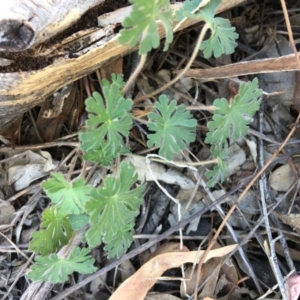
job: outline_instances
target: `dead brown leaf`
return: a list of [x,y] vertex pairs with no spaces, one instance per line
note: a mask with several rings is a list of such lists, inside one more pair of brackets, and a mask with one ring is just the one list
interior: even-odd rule
[[[145,298],[147,293],[156,282],[158,277],[159,277],[167,270],[171,268],[176,268],[180,266],[185,263],[194,263],[195,261],[199,261],[204,254],[205,250],[201,251],[181,252],[166,253],[158,255],[150,260],[145,264],[132,276],[121,284],[120,286],[110,298],[110,300],[120,300],[118,299],[127,300],[141,300]],[[212,250],[208,253],[204,261],[205,262],[214,257],[225,256],[236,248],[236,244],[228,246],[220,248],[221,249]]]

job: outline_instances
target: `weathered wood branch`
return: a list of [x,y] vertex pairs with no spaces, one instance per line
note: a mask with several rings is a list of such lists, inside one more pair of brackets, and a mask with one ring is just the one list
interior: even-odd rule
[[[279,57],[273,58],[267,58],[249,61],[246,61],[218,67],[207,69],[191,69],[186,72],[185,76],[190,77],[197,79],[206,79],[227,78],[240,76],[244,76],[252,74],[258,74],[280,72],[293,71],[297,71],[298,67],[296,62],[296,58],[294,54],[290,54]],[[179,70],[175,73],[179,73],[183,70]],[[300,53],[297,54],[300,55]]]
[[[114,34],[111,29],[113,25],[109,25],[102,29],[97,29],[83,37],[85,46],[91,39],[94,43],[86,48],[80,48],[78,52],[72,53],[72,57],[67,53],[63,53],[53,64],[40,70],[27,72],[5,73],[0,73],[0,129],[8,127],[12,120],[16,119],[20,114],[41,103],[45,98],[64,86],[94,71],[105,64],[110,62],[135,50],[124,45],[120,45],[117,40],[119,35]],[[217,11],[221,12],[236,6],[244,2],[244,0],[224,0]],[[195,20],[188,20],[181,25],[177,30],[181,30],[196,23]],[[164,38],[164,29],[160,27],[159,32],[160,38]],[[118,10],[118,15],[122,15],[122,11]],[[179,7],[173,5],[174,9]],[[58,52],[63,50],[56,49]],[[123,11],[128,12],[126,9]]]
[[61,31],[67,28],[78,20],[87,10],[104,2],[106,0],[41,0],[37,1],[27,0],[10,0],[6,1],[1,1],[0,18],[0,50],[15,51],[22,51],[47,40]]

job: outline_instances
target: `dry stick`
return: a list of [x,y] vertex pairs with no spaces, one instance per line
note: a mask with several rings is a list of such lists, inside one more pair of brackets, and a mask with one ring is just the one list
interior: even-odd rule
[[131,75],[123,89],[122,93],[125,94],[126,92],[130,87],[131,86],[138,75],[142,70],[145,64],[147,56],[147,54],[142,54],[138,65],[134,71]]
[[[279,286],[278,282],[277,284],[268,289],[265,293],[258,298],[257,299],[257,300],[260,299],[264,300],[266,299],[270,299],[265,297],[268,297],[266,296],[272,293],[274,293],[275,289]],[[283,279],[284,281],[289,278],[289,277],[293,275],[293,272],[290,272],[290,273],[286,275]],[[272,297],[271,299],[273,299]]]
[[[181,205],[180,201],[168,193],[168,191],[163,187],[161,185],[158,181],[157,179],[154,175],[150,165],[151,163],[151,159],[152,157],[161,159],[162,158],[158,155],[154,154],[148,154],[146,158],[146,164],[151,176],[156,184],[164,193],[166,195],[177,205],[178,221],[179,223],[181,220],[181,214],[182,216],[181,209]],[[182,232],[182,228],[179,229],[180,239],[180,248],[181,252],[183,248],[183,241],[182,236],[183,236]],[[181,167],[187,167],[195,171],[197,170],[194,167],[186,165],[184,166],[182,165]],[[174,162],[173,165],[175,165]]]
[[[181,97],[192,103],[194,102],[194,99],[185,93],[181,92],[181,91],[174,87],[169,87],[169,88],[172,92],[176,93]],[[159,77],[154,75],[150,72],[144,72],[145,76],[154,80],[159,84],[164,85],[168,82]],[[213,110],[216,108],[213,106],[200,105],[196,107],[195,110]],[[192,110],[194,109],[194,105],[192,108],[188,107],[185,109]]]
[[[269,222],[267,208],[265,196],[265,186],[264,182],[266,178],[264,178],[259,180],[260,193],[262,204],[262,208],[263,214],[265,221],[264,221],[266,229],[269,242],[270,252],[265,246],[265,252],[267,253],[269,261],[276,278],[283,300],[288,300],[284,286],[283,279],[278,263],[278,260],[276,254],[275,246],[274,244]],[[264,177],[266,176],[261,176]]]
[[285,0],[281,0],[281,4],[285,20],[288,32],[289,39],[290,45],[292,48],[295,55],[296,60],[298,65],[299,71],[300,69],[300,60],[295,45],[291,28],[290,20],[288,14],[285,2]]
[[[299,113],[296,121],[292,129],[280,147],[276,150],[272,156],[264,166],[255,176],[246,187],[237,200],[235,204],[231,207],[226,216],[223,220],[221,224],[215,234],[212,240],[208,246],[205,253],[201,258],[198,264],[198,266],[196,282],[199,280],[201,271],[201,267],[207,254],[212,248],[218,237],[225,225],[229,218],[237,207],[238,204],[243,198],[246,194],[250,188],[255,182],[265,171],[268,167],[282,150],[296,129],[298,123],[300,119],[300,113]],[[194,295],[194,299],[197,299],[197,287],[195,287]]]
[[91,97],[92,95],[89,83],[87,76],[84,76],[83,79],[84,84],[87,94],[88,97]]
[[[239,251],[240,248],[249,241],[255,233],[260,226],[261,226],[264,221],[264,217],[261,216],[259,220],[257,221],[255,225],[245,237],[240,242],[234,250],[233,252],[228,255],[228,257],[231,257],[235,252]],[[281,202],[285,197],[284,197],[274,205],[267,213],[269,216]],[[285,195],[289,194],[293,187],[291,187],[286,193]],[[258,298],[261,299],[265,299],[262,297]],[[224,237],[223,235],[223,239],[227,237],[226,236]],[[276,287],[278,285],[277,283]],[[288,278],[287,276],[286,278]]]
[[[284,0],[281,0],[281,4],[284,15],[285,20],[288,32],[289,39],[290,43],[290,46],[292,47],[297,63],[299,71],[300,69],[300,61],[295,44],[291,27],[289,16],[287,11],[286,4]],[[295,271],[295,267],[288,252],[286,255],[288,265],[291,269],[293,267]],[[285,249],[287,248],[286,241],[284,240],[282,244],[283,249]],[[294,105],[296,106],[295,100],[294,98]],[[295,89],[295,93],[296,91],[298,89]],[[299,72],[298,70],[298,74],[299,76]],[[295,99],[295,95],[294,93],[294,97]],[[284,246],[285,243],[285,248]]]
[[201,44],[204,38],[207,31],[208,31],[209,27],[206,23],[204,25],[199,36],[196,44],[191,57],[184,69],[172,80],[163,86],[151,93],[146,95],[141,96],[135,99],[134,102],[135,104],[142,101],[143,100],[154,96],[163,91],[172,85],[176,82],[188,71],[196,57],[199,50]]
[[[277,259],[274,247],[274,243],[271,241],[272,237],[269,222],[270,221],[266,219],[266,228],[268,235],[270,244],[271,254],[272,254],[269,259],[272,261],[272,266],[276,277],[279,284],[280,290],[284,298],[285,292],[284,287],[282,283],[283,279],[279,268]],[[272,214],[271,213],[270,217],[277,229],[278,227],[279,236],[281,236],[280,241],[284,254],[286,260],[288,265],[291,270],[295,270],[295,266],[291,257],[286,240],[283,235],[281,223],[276,215]],[[260,181],[259,182],[260,187],[262,204],[263,211],[265,218],[269,217],[266,215],[266,205],[270,205],[271,203],[269,190],[267,187],[267,178],[265,173],[263,173]],[[264,164],[264,144],[262,139],[259,139],[259,165],[261,168]],[[262,132],[263,128],[264,117],[263,108],[259,111],[259,131]],[[286,152],[283,148],[283,153],[287,153]]]
[[7,291],[3,296],[1,299],[1,300],[5,300],[6,298],[10,296],[13,289],[17,283],[21,276],[22,277],[24,275],[28,266],[32,261],[34,257],[35,254],[33,252],[30,257],[23,265],[20,271],[15,278],[14,282],[12,283]]
[[212,111],[216,110],[216,107],[213,105],[198,105],[196,106],[188,106],[187,105],[186,110],[194,111],[192,110],[201,110]]
[[[269,252],[266,245],[264,245],[265,252],[267,255],[274,274],[276,279],[283,299],[287,300],[287,296],[284,287],[283,281],[283,277],[279,267],[274,244],[272,241],[272,235],[269,220],[269,216],[267,210],[267,203],[266,197],[268,200],[270,199],[267,187],[267,178],[265,172],[264,172],[261,177],[259,181],[260,194],[262,206],[262,216],[265,220],[264,221],[268,239],[269,240],[269,244],[271,255]],[[262,168],[264,164],[264,155],[263,140],[259,138],[259,167]],[[263,126],[263,104],[259,113],[259,131],[262,132]],[[274,224],[278,223],[278,218]],[[270,201],[267,202],[270,204]],[[283,243],[282,246],[283,248]]]
[[15,248],[17,253],[19,253],[27,260],[29,260],[29,257],[20,249],[18,247],[14,242],[1,232],[0,231],[0,235],[10,243],[13,247],[14,248]]
[[[190,13],[194,14],[198,11],[203,7],[206,5],[211,1],[209,0],[203,0],[205,1],[200,1],[200,4]],[[186,17],[182,19],[175,27],[173,31],[179,30],[177,29],[189,18],[187,17]]]
[[49,142],[42,144],[29,145],[17,146],[13,149],[10,147],[0,147],[0,153],[12,153],[12,154],[25,151],[28,150],[36,151],[42,149],[54,147],[68,146],[69,147],[79,147],[81,143],[77,142],[73,142],[57,141],[52,141],[54,142]]
[[43,138],[41,136],[40,131],[38,127],[34,117],[31,109],[27,112],[29,112],[29,116],[31,121],[36,134],[38,139],[39,139],[39,142],[42,143],[44,142]]
[[[299,71],[300,69],[300,61],[297,51],[293,37],[290,21],[287,10],[286,5],[284,0],[281,0],[281,4],[284,15],[285,20],[288,32],[289,39],[290,45],[292,48],[295,55]],[[299,89],[298,87],[299,83],[297,83],[295,88],[293,98],[293,102],[295,109],[299,111]],[[298,70],[296,80],[299,82],[300,75]]]
[[[260,294],[261,293],[263,292],[255,274],[251,265],[247,257],[243,248],[239,248],[238,252],[240,257],[243,261],[243,267],[240,268],[245,271],[246,274],[250,276],[253,280],[256,287]],[[231,223],[226,223],[226,225],[228,232],[229,232],[234,243],[238,244],[239,240],[235,233],[234,229],[233,228],[230,224]],[[206,185],[203,179],[201,179],[201,183],[202,185],[205,189],[208,195],[212,202],[216,201],[213,196],[209,189],[206,188]],[[222,219],[225,218],[225,213],[221,205],[216,205],[215,208],[218,212]],[[262,237],[255,232],[255,236],[259,243],[263,246],[262,239]],[[251,226],[248,221],[244,218],[246,225],[250,228],[252,227]]]
[[[171,50],[178,40],[182,34],[183,32],[183,30],[181,30],[177,36],[175,38],[172,43],[169,47],[168,51],[165,54],[157,68],[155,73],[156,73],[160,70],[162,66],[165,62],[167,58],[170,54]],[[154,58],[154,55],[158,52],[155,52],[153,56]],[[175,27],[173,30],[174,33],[175,29]]]
[[[230,252],[229,257],[231,257],[235,252],[249,241],[255,233],[259,227],[263,224],[264,220],[264,218],[262,215],[258,221],[257,220],[255,225],[245,237],[240,242],[236,249],[231,253]],[[293,188],[294,184],[285,194],[284,197],[273,205],[267,213],[268,217],[274,211],[286,197],[290,192]],[[271,290],[269,289],[264,295],[257,299],[265,299],[265,296],[269,294],[278,286],[278,284],[274,286],[273,286]],[[285,277],[285,279],[288,278],[290,274],[289,275]]]

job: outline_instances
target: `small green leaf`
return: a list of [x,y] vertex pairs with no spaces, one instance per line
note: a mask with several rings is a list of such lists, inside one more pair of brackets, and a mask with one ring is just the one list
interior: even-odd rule
[[79,214],[84,212],[84,206],[89,197],[90,186],[85,184],[85,180],[82,178],[77,179],[72,182],[68,182],[61,173],[51,173],[51,178],[46,181],[42,183],[42,187],[51,200],[56,204],[56,208],[64,215],[75,214]]
[[227,142],[223,150],[223,146],[219,145],[212,145],[211,149],[214,159],[218,160],[217,161],[217,165],[211,170],[206,171],[205,175],[208,180],[209,180],[207,184],[208,187],[212,187],[215,186],[218,181],[219,181],[223,182],[225,179],[227,174],[228,168],[227,159],[228,161],[229,156]]
[[[177,21],[181,21],[185,18],[195,19],[199,19],[199,16],[198,11],[195,11],[200,4],[201,2],[202,4],[202,0],[185,0],[181,8],[174,13],[176,13],[176,17],[175,20]],[[195,12],[193,13],[194,10]]]
[[210,131],[207,134],[205,142],[212,145],[211,150],[214,158],[217,159],[217,166],[215,166],[213,170],[207,171],[205,175],[209,179],[208,186],[213,187],[219,180],[224,181],[227,171],[227,165],[226,161],[228,157],[227,147],[229,138],[231,143],[246,135],[248,131],[248,124],[250,123],[253,116],[260,106],[260,98],[263,92],[258,87],[258,81],[255,77],[252,82],[244,83],[240,84],[239,94],[237,95],[229,102],[224,98],[215,100],[214,105],[216,108],[213,116],[212,121],[208,122],[207,126]]
[[207,23],[213,23],[218,6],[222,3],[222,0],[210,0],[209,3],[202,8],[197,13],[199,17]]
[[62,246],[66,245],[71,237],[73,231],[66,215],[60,212],[54,205],[50,207],[45,209],[42,215],[42,222],[40,226],[40,231],[34,232],[32,235],[32,239],[30,243],[29,250],[39,254],[46,255],[58,251]]
[[134,47],[141,38],[139,53],[142,55],[159,46],[160,40],[156,23],[157,19],[161,21],[164,27],[166,35],[165,48],[166,51],[173,38],[173,24],[172,13],[169,0],[157,0],[153,1],[145,0],[129,0],[133,5],[130,15],[123,20],[122,24],[124,28],[120,32],[119,42],[122,44],[127,44],[131,47]]
[[89,223],[89,216],[84,214],[79,214],[81,215],[70,215],[69,218],[69,222],[73,230],[76,231],[81,229],[86,225]]
[[[92,162],[101,163],[101,165],[106,166],[110,166],[111,162],[112,163],[116,156],[121,150],[121,148],[116,146],[117,145],[107,142],[102,144],[104,145],[101,145],[97,148],[89,150],[86,152],[84,152],[83,159]],[[92,131],[88,132],[91,133],[91,132]],[[83,144],[85,143],[84,141]]]
[[248,131],[248,125],[251,121],[253,116],[260,106],[260,98],[262,94],[262,90],[258,88],[258,80],[255,78],[252,82],[244,83],[240,85],[239,93],[229,102],[224,98],[216,99],[213,104],[216,108],[213,116],[212,121],[208,122],[207,126],[210,130],[207,135],[205,142],[211,144],[218,144],[223,145],[229,137],[231,142],[232,142],[246,135]]
[[210,58],[213,54],[217,58],[224,54],[232,54],[238,44],[234,41],[238,38],[238,34],[235,32],[235,28],[231,26],[229,20],[221,18],[214,18],[213,22],[210,24],[211,34],[209,39],[202,42],[200,48],[203,52],[205,58]]
[[149,130],[156,132],[148,135],[148,140],[147,145],[150,147],[154,146],[156,147],[160,147],[159,154],[165,157],[170,161],[173,157],[174,153],[178,153],[186,147],[188,143],[195,141],[195,131],[197,122],[183,104],[178,106],[175,100],[170,101],[165,95],[161,95],[158,102],[156,102],[155,106],[159,113],[155,113],[153,112],[149,114],[149,118],[152,121],[147,124]]
[[[103,242],[110,242],[114,240],[123,244],[115,247],[122,247],[122,245],[127,245],[132,241],[125,242],[116,236],[124,230],[128,232],[128,228],[132,229],[134,225],[134,218],[138,215],[140,206],[142,199],[142,193],[145,187],[146,186],[142,185],[134,189],[130,188],[136,183],[137,177],[134,167],[132,164],[122,162],[120,165],[120,172],[117,178],[111,175],[107,176],[103,182],[103,186],[92,190],[91,195],[91,200],[86,203],[86,211],[90,216],[90,222],[91,226],[87,232],[86,237],[90,247],[98,246],[103,238]],[[129,235],[124,233],[124,238]]]
[[116,257],[118,258],[121,257],[130,246],[132,242],[133,238],[133,234],[134,232],[132,229],[134,225],[135,224],[128,224],[123,228],[122,228],[115,234],[114,238],[110,240],[106,240],[106,245],[104,248],[108,253],[107,259],[108,257],[108,259]]
[[238,37],[238,35],[235,31],[235,28],[231,26],[229,20],[218,17],[214,17],[218,6],[221,4],[222,0],[211,0],[208,4],[201,9],[198,15],[202,19],[206,22],[209,27],[211,31],[211,35],[209,39],[202,42],[199,50],[203,50],[204,56],[206,59],[212,56],[219,57],[223,54],[232,54],[237,44],[235,41]]
[[87,127],[86,131],[79,134],[79,138],[81,142],[81,148],[84,152],[85,158],[94,161],[98,161],[105,165],[109,165],[123,146],[123,137],[129,135],[129,132],[132,126],[132,115],[128,112],[131,110],[133,102],[129,99],[125,99],[122,95],[122,90],[124,83],[121,76],[113,74],[111,85],[105,78],[102,82],[102,87],[104,98],[97,92],[93,93],[93,97],[91,97],[86,100],[86,109],[89,113],[88,119],[86,123]]
[[203,7],[193,13],[197,8],[202,1],[200,0],[186,0],[182,8],[176,12],[177,16],[177,20],[181,20],[185,18],[196,19],[203,20],[209,27],[211,31],[211,34],[209,39],[202,42],[199,50],[203,50],[204,56],[206,59],[212,56],[219,57],[223,54],[232,54],[237,44],[235,41],[238,37],[238,35],[235,31],[235,28],[231,26],[229,20],[218,17],[215,17],[217,7],[221,4],[222,0],[212,0],[207,4]]
[[34,281],[39,282],[44,281],[48,281],[54,284],[58,283],[62,283],[67,281],[69,274],[70,276],[73,272],[77,272],[81,274],[90,274],[96,271],[98,269],[93,266],[94,260],[89,253],[90,253],[90,249],[81,249],[77,246],[73,251],[69,258],[59,258],[56,254],[52,254],[46,257],[44,256],[36,256],[36,262],[31,266],[31,270],[28,274],[28,277]]

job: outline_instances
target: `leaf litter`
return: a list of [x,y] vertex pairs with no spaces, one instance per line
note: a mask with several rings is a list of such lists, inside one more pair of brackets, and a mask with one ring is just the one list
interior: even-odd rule
[[[189,145],[190,156],[186,153],[173,157],[168,153],[168,147],[184,147],[172,144],[173,140],[162,141],[160,145],[150,142],[149,146],[164,146],[162,154],[176,161],[184,160],[187,165],[192,157],[197,157],[202,149],[217,142],[213,138],[224,144],[223,135],[218,135],[218,130],[225,130],[238,140],[227,148],[235,147],[228,155],[228,167],[232,170],[225,175],[223,185],[215,185],[211,192],[201,181],[199,174],[211,166],[196,166],[198,171],[152,162],[153,174],[150,175],[144,158],[129,156],[123,160],[132,162],[136,167],[139,180],[145,182],[145,191],[139,190],[139,197],[142,204],[141,212],[136,221],[141,228],[148,222],[151,209],[157,200],[150,197],[158,188],[153,182],[153,177],[171,187],[174,196],[181,204],[182,221],[189,217],[189,224],[181,236],[183,245],[177,244],[176,253],[171,246],[155,256],[151,249],[138,250],[134,259],[128,260],[125,255],[114,281],[108,278],[113,276],[107,272],[102,287],[87,285],[86,296],[96,297],[97,293],[103,292],[112,293],[111,299],[185,299],[194,293],[194,286],[200,286],[199,297],[206,299],[239,299],[246,295],[252,299],[257,298],[269,289],[276,288],[271,299],[279,299],[280,295],[276,290],[277,282],[271,271],[267,282],[268,288],[264,287],[265,274],[258,266],[267,269],[271,264],[262,243],[267,237],[261,211],[259,188],[255,183],[238,205],[236,212],[228,222],[235,229],[235,234],[244,245],[246,255],[243,260],[236,254],[231,258],[224,259],[227,254],[232,254],[236,246],[224,246],[232,244],[232,233],[227,227],[218,238],[218,249],[209,251],[199,277],[196,276],[199,260],[205,250],[195,250],[206,248],[212,237],[210,233],[219,226],[224,216],[240,194],[247,181],[256,171],[259,164],[254,157],[273,154],[272,146],[278,148],[289,132],[296,115],[291,106],[294,101],[292,71],[283,77],[281,72],[276,78],[260,76],[259,87],[270,95],[263,99],[265,116],[263,120],[258,116],[238,115],[239,111],[232,112],[233,123],[238,118],[246,118],[255,134],[250,134],[244,126],[234,127],[226,123],[220,128],[213,126],[211,114],[204,111],[192,112],[197,121],[197,132],[180,135]],[[2,292],[9,292],[11,282],[16,281],[12,289],[25,291],[30,285],[17,280],[18,276],[34,277],[18,267],[24,263],[22,252],[29,246],[21,244],[14,237],[26,232],[35,216],[43,222],[43,214],[49,213],[49,201],[45,194],[35,194],[42,179],[46,194],[51,193],[51,186],[47,186],[51,179],[61,182],[61,189],[57,195],[57,202],[63,201],[62,191],[69,189],[69,179],[73,178],[72,184],[82,186],[86,183],[76,181],[76,175],[84,171],[88,180],[96,171],[101,173],[101,180],[113,185],[118,181],[111,176],[114,170],[100,169],[95,165],[84,163],[72,149],[73,136],[68,136],[62,129],[60,135],[68,142],[64,145],[54,140],[54,149],[40,152],[30,145],[30,139],[26,135],[26,118],[21,127],[23,138],[18,145],[25,146],[26,152],[12,150],[10,154],[1,156],[1,188],[0,225],[9,241],[1,238],[1,273],[5,279],[1,279]],[[282,243],[277,253],[285,280],[285,287],[288,299],[298,299],[299,275],[292,275],[294,270],[300,271],[295,258],[289,258],[288,252],[299,251],[299,240],[298,183],[297,172],[299,165],[297,143],[300,134],[297,129],[293,137],[266,172],[265,191],[269,198],[268,209],[275,209],[269,213],[277,218],[286,226],[281,229],[273,218],[270,229],[274,237],[285,239],[289,244]],[[187,90],[178,87],[191,101],[175,93],[174,99],[184,106],[204,104],[218,88],[222,81],[215,80],[205,83],[187,84]],[[148,238],[156,239],[159,232],[162,236],[168,227],[175,227],[179,218],[177,206],[173,202],[159,220],[156,231],[144,235],[140,232],[132,232],[134,243],[129,251],[133,251]],[[74,253],[78,256],[63,261],[55,255],[48,258],[56,263],[55,271],[68,280],[71,273],[64,273],[66,268],[84,273],[76,261],[83,261],[90,269],[94,262],[77,248]],[[183,56],[188,56],[188,51],[181,46],[186,40],[192,45],[194,31],[184,33],[184,38],[171,48],[162,68],[169,69],[184,62]],[[98,135],[91,143],[99,143],[116,128],[115,143],[109,150],[123,146],[125,133],[129,131],[127,118],[129,109],[129,101],[122,114],[115,117],[121,122],[125,119],[124,127],[116,125]],[[145,135],[155,133],[155,126],[145,133],[145,127],[136,125],[130,133],[129,145],[136,155],[148,149]],[[59,244],[51,243],[51,238],[46,239],[54,250],[59,249],[64,243],[64,238],[72,233],[71,224],[56,216],[49,228],[58,235]],[[75,191],[65,204],[64,211],[80,215],[82,203],[75,199],[89,203],[91,213],[101,209],[88,197],[82,197]],[[263,35],[253,35],[249,48],[240,46],[237,50],[245,57],[256,54],[259,59],[275,54],[260,51],[258,45],[265,45],[258,39],[263,39],[269,34],[267,30]],[[246,22],[248,28],[255,23],[254,18],[263,18],[257,7],[258,3],[245,5],[240,23]],[[93,258],[97,268],[111,266],[103,247],[99,247]],[[161,97],[150,117],[159,121],[159,116],[173,107]],[[207,205],[223,196],[227,199],[221,206],[223,213],[215,209],[214,205],[205,213],[200,213]],[[154,61],[152,73],[160,78],[156,68],[166,53],[160,50],[150,58]],[[221,94],[216,105],[221,113],[230,107],[230,100]],[[168,246],[168,239],[179,241],[178,229],[170,236],[164,236],[164,242],[157,242],[157,249]],[[256,277],[263,283],[261,292],[253,281],[248,280],[249,268],[253,269]],[[200,60],[214,67],[214,60],[206,61],[206,57],[211,51],[204,42],[202,46],[204,53]],[[270,50],[279,49],[284,42],[283,36],[276,36]],[[239,138],[239,132],[246,131],[252,137],[250,150],[249,142]],[[105,105],[102,98],[84,92],[84,97]],[[48,174],[59,167],[66,175],[59,178]],[[95,126],[95,130],[102,127],[105,121],[99,119]],[[289,91],[276,99],[271,93]],[[45,272],[52,264],[40,261]],[[142,73],[147,85],[153,89],[152,82]],[[204,145],[205,133],[209,127],[215,129],[207,136]],[[122,190],[113,200],[123,201]],[[124,176],[130,178],[136,176],[128,169]],[[144,107],[134,107],[142,111],[151,105],[145,101]],[[151,256],[150,260],[142,259],[142,253]],[[74,275],[68,283],[80,281]],[[173,126],[169,137],[178,133]],[[129,213],[127,222],[133,224],[133,218]],[[22,207],[32,207],[27,215]],[[94,228],[96,234],[101,238],[101,230]],[[249,85],[249,92],[256,93],[256,89]],[[118,221],[122,221],[123,214],[118,212]],[[81,139],[91,139],[88,135],[82,134]],[[228,24],[217,23],[225,30]],[[128,232],[132,229],[123,224],[124,230]],[[256,126],[259,121],[263,124],[261,130]],[[51,124],[53,131],[57,131],[56,124]],[[212,31],[214,43],[219,42]],[[101,222],[95,214],[95,224]],[[197,143],[190,137],[196,134]],[[76,114],[73,123],[79,123]],[[270,145],[267,138],[272,139],[274,144]],[[67,289],[66,285],[61,284],[60,289]],[[58,293],[54,286],[52,296]],[[233,13],[232,21],[239,17]],[[278,56],[287,55],[281,50]],[[92,237],[91,230],[85,239]],[[38,274],[36,278],[42,279],[43,274]],[[127,209],[132,204],[124,202]],[[249,75],[244,81],[252,81]],[[208,233],[202,230],[208,225]],[[186,191],[191,191],[183,194],[179,188]],[[91,196],[97,200],[99,194]],[[198,97],[194,94],[197,86]],[[260,227],[252,230],[260,222]],[[54,230],[55,226],[60,226],[59,230]],[[171,111],[170,122],[174,116]],[[202,62],[196,61],[196,67]],[[76,83],[73,88],[79,90]],[[9,275],[8,267],[13,271]],[[238,151],[239,157],[233,156]],[[16,292],[15,299],[20,298]],[[281,84],[273,86],[274,82]],[[169,25],[165,24],[166,31]]]

